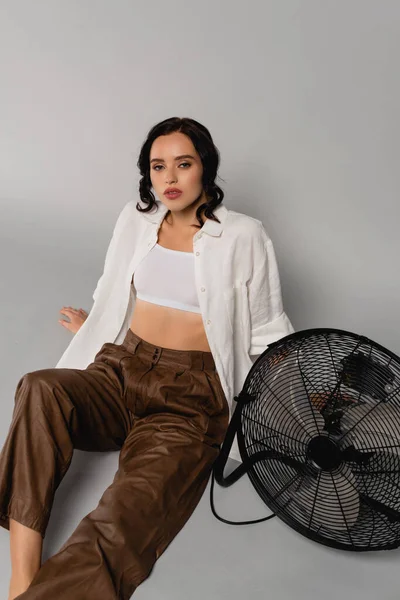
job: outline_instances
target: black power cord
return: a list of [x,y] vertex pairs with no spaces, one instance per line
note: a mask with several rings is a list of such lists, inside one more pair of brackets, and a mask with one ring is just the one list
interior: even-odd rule
[[261,522],[266,521],[276,516],[275,512],[264,518],[254,520],[238,522],[231,521],[223,518],[219,516],[216,512],[213,499],[214,483],[214,472],[213,470],[211,475],[210,496],[210,501],[211,509],[215,517],[219,520],[223,522],[228,524],[239,525],[252,524]]

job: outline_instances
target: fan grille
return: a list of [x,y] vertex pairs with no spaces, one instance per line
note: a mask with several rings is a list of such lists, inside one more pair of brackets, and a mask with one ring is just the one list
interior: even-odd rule
[[244,461],[259,453],[261,458],[252,464],[248,472],[255,489],[268,506],[288,525],[315,541],[334,547],[362,551],[394,548],[400,545],[400,361],[396,355],[365,337],[343,331],[323,329],[300,332],[283,339],[261,355],[250,371],[241,394],[248,399],[242,406],[241,425],[238,430],[238,444]]

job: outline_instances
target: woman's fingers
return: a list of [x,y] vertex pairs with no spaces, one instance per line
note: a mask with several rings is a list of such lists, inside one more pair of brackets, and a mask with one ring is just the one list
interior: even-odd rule
[[62,319],[58,320],[61,325],[65,328],[72,332],[72,333],[76,333],[81,327],[85,321],[88,316],[88,313],[82,309],[76,309],[70,306],[64,307],[58,312],[70,319],[69,321]]

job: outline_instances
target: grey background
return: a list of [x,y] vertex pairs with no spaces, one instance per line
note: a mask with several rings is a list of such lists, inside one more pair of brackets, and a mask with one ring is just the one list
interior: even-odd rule
[[[52,0],[0,0],[0,249],[1,329],[0,348],[2,412],[0,442],[5,440],[11,418],[16,384],[25,372],[55,365],[72,336],[57,321],[63,304],[89,310],[115,220],[125,203],[137,194],[137,154],[150,126],[169,116],[190,116],[206,124],[221,152],[221,181],[227,207],[261,219],[274,242],[280,270],[286,312],[297,330],[313,327],[336,327],[364,334],[400,354],[398,301],[400,292],[397,264],[399,252],[399,96],[400,6],[397,0],[325,0],[201,1]],[[276,519],[266,523],[236,527],[218,522],[210,511],[208,488],[197,510],[134,595],[138,599],[262,598],[291,599],[351,597],[355,599],[399,599],[398,551],[359,555],[335,551],[303,538]],[[58,490],[44,548],[44,559],[55,552],[85,514],[94,508],[117,468],[117,453],[95,454],[76,452],[71,467]],[[246,477],[228,489],[216,488],[217,511],[227,519],[240,520],[262,517],[268,512]],[[0,594],[5,598],[9,579],[8,532],[0,530]]]

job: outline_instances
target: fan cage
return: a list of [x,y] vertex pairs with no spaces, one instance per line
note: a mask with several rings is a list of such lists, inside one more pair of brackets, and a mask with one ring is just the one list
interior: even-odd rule
[[258,494],[277,516],[296,531],[320,543],[337,548],[360,551],[391,549],[400,546],[400,360],[395,354],[365,337],[340,330],[316,329],[292,334],[277,342],[260,356],[249,373],[240,396],[248,399],[243,402],[237,434],[239,450],[244,463],[259,453],[269,455],[249,465],[248,474]]

